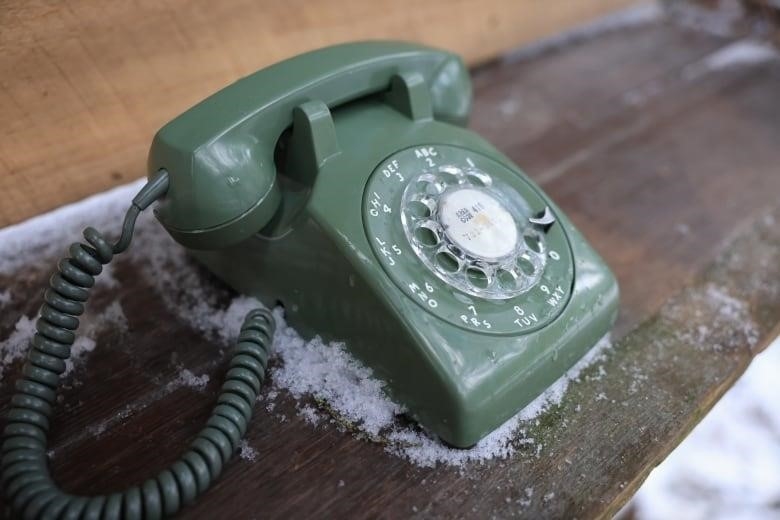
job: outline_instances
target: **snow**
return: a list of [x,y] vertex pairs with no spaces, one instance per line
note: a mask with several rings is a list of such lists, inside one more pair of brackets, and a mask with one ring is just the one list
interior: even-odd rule
[[522,108],[522,103],[519,99],[513,98],[508,99],[500,103],[499,108],[499,112],[504,116],[510,118],[514,116],[519,113]]
[[675,230],[680,234],[686,236],[690,234],[690,226],[684,223],[680,223],[675,226]]
[[[389,453],[426,468],[442,464],[458,467],[511,456],[517,449],[530,447],[530,456],[541,457],[545,445],[528,435],[524,425],[535,420],[541,413],[560,402],[572,381],[578,381],[582,370],[603,360],[610,343],[606,337],[587,356],[527,407],[469,450],[453,450],[402,418],[404,408],[386,397],[380,380],[373,377],[371,370],[352,357],[343,344],[323,342],[320,338],[305,340],[285,324],[281,310],[276,308],[277,328],[269,380],[260,398],[268,413],[283,399],[296,399],[295,409],[301,420],[316,428],[325,423],[333,423],[359,436],[381,442]],[[780,419],[770,399],[779,393],[774,375],[780,367],[780,347],[761,356],[683,446],[693,443],[687,455],[682,447],[652,475],[636,499],[644,518],[662,518],[686,501],[702,504],[713,489],[726,510],[735,511],[740,504],[767,501],[772,488],[779,489],[778,476],[767,474],[780,463],[777,444],[772,438],[780,427]],[[252,298],[233,295],[222,287],[204,279],[203,272],[147,213],[139,219],[137,237],[126,256],[141,267],[140,271],[160,299],[185,322],[225,349],[235,337],[247,311],[259,304]],[[0,231],[0,273],[12,273],[34,255],[54,259],[87,223],[99,222],[103,230],[118,230],[123,211],[139,184],[134,183]],[[101,309],[86,313],[69,374],[89,357],[99,332],[108,326],[124,332],[129,325],[118,300]],[[741,325],[743,337],[755,343],[755,335],[744,304],[714,285],[700,294],[713,307],[714,321],[700,326]],[[35,326],[31,316],[20,316],[10,336],[0,343],[0,374],[22,357]],[[161,397],[182,386],[201,391],[209,381],[209,374],[197,374],[180,365],[175,379],[159,391]],[[132,412],[127,408],[84,434],[100,434]],[[106,291],[130,281],[99,277],[96,290]],[[239,455],[249,462],[258,456],[249,444],[243,444]],[[600,364],[586,376],[594,380],[608,376]],[[691,515],[711,513],[711,505],[698,505]],[[530,502],[533,490],[528,488],[518,504]],[[11,300],[12,295],[4,293],[0,302]],[[279,422],[289,419],[283,415],[273,415]],[[692,334],[706,334],[706,330],[693,329]],[[701,479],[707,486],[691,485]]]
[[[68,376],[81,364],[88,354],[94,350],[96,346],[95,340],[100,332],[110,327],[120,331],[127,331],[127,321],[119,301],[114,301],[101,312],[96,313],[88,313],[83,316],[77,337],[71,349],[71,356],[66,362],[66,367],[63,376]],[[8,367],[20,360],[27,354],[28,344],[35,332],[35,318],[26,316],[19,317],[10,336],[0,342],[0,379]]]
[[188,369],[182,367],[172,383],[176,388],[183,387],[193,388],[197,390],[203,390],[209,382],[210,378],[209,374],[204,374],[197,376]]
[[4,372],[7,367],[17,360],[22,358],[27,353],[27,345],[35,331],[35,321],[25,316],[21,316],[17,321],[11,334],[8,338],[0,342],[0,377],[2,377]]
[[527,507],[531,504],[534,490],[530,487],[526,487],[524,490],[525,498],[521,498],[516,501],[523,508]]
[[71,348],[71,356],[65,363],[66,367],[63,376],[68,376],[75,368],[77,363],[83,359],[85,355],[93,351],[96,346],[95,340],[88,336],[84,335],[77,337]]
[[109,191],[95,195],[73,204],[67,205],[50,212],[32,218],[21,223],[0,229],[0,274],[8,275],[16,272],[35,258],[50,258],[62,254],[69,243],[81,238],[81,231],[89,225],[114,229],[118,229],[116,225],[122,218],[129,202],[142,185],[144,181],[137,181]]
[[[780,53],[770,42],[751,37],[730,43],[696,61],[685,66],[679,73],[679,77],[662,79],[655,79],[641,84],[623,94],[622,101],[629,106],[640,107],[659,95],[670,90],[664,86],[674,81],[692,82],[719,71],[735,67],[741,67],[758,66],[764,63],[780,59]],[[682,223],[675,225],[676,231],[683,235],[688,235],[691,231],[689,225]]]
[[[317,337],[306,341],[284,323],[282,309],[274,309],[277,323],[269,381],[264,390],[263,402],[268,413],[273,410],[278,399],[295,398],[297,415],[315,428],[324,421],[356,433],[358,437],[381,442],[389,453],[426,467],[442,464],[462,467],[469,463],[509,457],[519,446],[534,445],[533,455],[539,458],[544,446],[526,435],[522,425],[561,401],[570,382],[576,379],[583,368],[599,359],[610,345],[608,337],[601,341],[587,356],[529,405],[469,450],[452,449],[404,418],[404,407],[386,397],[382,381],[372,376],[372,370],[355,359],[342,343],[326,343]],[[182,320],[224,349],[234,340],[246,313],[260,304],[253,298],[233,295],[225,288],[204,279],[204,273],[168,235],[148,212],[139,218],[132,245],[124,257],[138,265],[145,282],[151,284],[157,297]],[[141,183],[136,182],[59,209],[15,226],[0,230],[0,273],[10,274],[19,269],[32,257],[54,261],[78,235],[83,226],[97,223],[109,237],[119,230],[124,210]],[[66,377],[95,350],[97,334],[107,326],[123,331],[129,326],[118,300],[100,310],[88,310],[83,318]],[[21,316],[10,337],[0,343],[0,372],[21,358],[34,329],[33,317]],[[202,390],[210,380],[207,374],[196,375],[186,367],[176,365],[178,375],[160,390],[163,396],[182,386]],[[95,290],[108,291],[127,281],[115,279],[111,270],[98,278]],[[101,432],[122,418],[117,416],[98,426]],[[278,421],[288,420],[285,415],[276,415]],[[595,377],[603,377],[603,369]]]
[[250,462],[255,462],[259,455],[256,449],[251,446],[246,439],[242,439],[239,443],[239,457],[244,460]]
[[700,519],[779,518],[778,501],[780,494],[780,407],[776,402],[780,391],[780,337],[752,362],[744,374],[670,456],[652,472],[633,500],[634,514],[638,520],[665,520],[671,518]]
[[318,425],[322,420],[322,416],[317,410],[317,409],[309,405],[298,405],[298,415],[302,418],[308,423],[312,425]]
[[769,42],[765,42],[749,40],[742,40],[729,44],[706,58],[704,62],[707,67],[712,70],[719,70],[737,66],[755,64],[778,59],[780,55],[775,47]]
[[275,352],[282,363],[270,372],[274,387],[287,390],[294,398],[299,399],[307,395],[326,402],[347,421],[356,425],[372,437],[376,437],[382,428],[392,424],[395,416],[403,412],[403,408],[385,397],[382,382],[372,377],[371,370],[352,357],[341,343],[328,344],[317,338],[307,342],[302,339],[295,330],[285,325],[281,311],[277,309],[275,316],[279,326],[275,339]]
[[760,64],[780,59],[780,53],[771,42],[749,38],[732,42],[700,60],[685,67],[682,72],[683,77],[688,80],[693,80],[708,73],[736,67],[742,67]]
[[[570,382],[577,379],[583,369],[604,356],[605,350],[611,346],[608,338],[604,338],[578,363],[534,401],[470,449],[450,449],[434,437],[414,426],[410,426],[399,416],[406,410],[386,396],[382,388],[382,382],[372,376],[371,370],[352,357],[342,343],[324,343],[319,337],[305,342],[295,331],[284,323],[282,313],[278,308],[275,312],[278,325],[274,346],[275,354],[280,363],[271,369],[271,384],[276,395],[286,391],[296,399],[312,397],[317,401],[326,402],[328,408],[353,429],[385,444],[388,452],[408,460],[419,466],[430,467],[440,464],[462,467],[469,463],[509,457],[516,451],[515,445],[533,444],[534,440],[526,437],[521,427],[523,422],[532,420],[549,408],[561,401]],[[310,406],[301,406],[297,410],[307,423],[316,424],[327,419],[327,413]],[[537,443],[536,457],[543,446]]]
[[[693,344],[698,349],[704,351],[720,351],[732,348],[738,348],[746,342],[751,348],[757,343],[757,327],[751,318],[750,311],[745,303],[730,295],[726,289],[709,283],[701,290],[689,292],[688,296],[701,309],[700,315],[688,317],[687,327],[681,328],[677,335],[680,340]],[[662,314],[669,319],[673,320],[683,312],[674,304],[662,310]],[[714,343],[711,338],[713,331],[730,331],[729,338],[723,338],[723,343]]]
[[706,33],[721,37],[733,37],[740,29],[740,23],[745,19],[745,10],[740,0],[715,0],[715,2],[710,1],[708,6],[703,2],[698,3],[692,2],[665,2],[668,15],[677,25],[690,29],[698,33]]

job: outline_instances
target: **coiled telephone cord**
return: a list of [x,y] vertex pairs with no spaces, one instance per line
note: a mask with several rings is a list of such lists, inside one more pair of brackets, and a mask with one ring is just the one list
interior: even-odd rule
[[178,461],[143,483],[121,492],[90,497],[72,495],[61,490],[52,480],[47,463],[47,436],[60,376],[64,372],[79,323],[77,316],[83,314],[90,289],[105,265],[129,246],[136,220],[141,211],[166,193],[168,186],[168,173],[162,170],[142,188],[126,215],[121,236],[112,247],[96,229],[88,228],[83,232],[87,243],[74,243],[69,250],[70,256],[60,261],[46,292],[21,378],[17,382],[3,435],[0,471],[6,502],[18,517],[33,519],[155,519],[174,514],[204,492],[219,475],[224,465],[237,450],[239,441],[244,435],[263,381],[274,327],[273,316],[263,308],[251,311],[244,320],[215,409],[204,427]]

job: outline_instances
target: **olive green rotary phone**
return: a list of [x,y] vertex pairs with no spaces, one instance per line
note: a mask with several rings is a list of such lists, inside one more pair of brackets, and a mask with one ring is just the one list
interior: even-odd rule
[[165,125],[154,138],[148,161],[150,180],[132,203],[120,239],[112,245],[90,227],[85,233],[88,244],[75,244],[52,281],[4,435],[3,480],[7,497],[16,511],[30,517],[157,517],[175,512],[208,486],[234,451],[247,426],[264,374],[274,321],[267,311],[254,311],[247,318],[212,418],[179,461],[150,480],[119,494],[77,498],[60,491],[50,480],[45,460],[46,432],[57,385],[89,288],[103,265],[128,246],[137,214],[156,201],[156,216],[171,235],[227,284],[272,306],[282,303],[290,323],[305,335],[341,341],[385,382],[387,390],[421,425],[455,447],[469,447],[511,417],[565,372],[610,329],[617,312],[618,292],[614,276],[558,207],[506,157],[465,127],[472,97],[467,71],[458,56],[413,44],[369,41],[326,48],[274,65],[228,86]]

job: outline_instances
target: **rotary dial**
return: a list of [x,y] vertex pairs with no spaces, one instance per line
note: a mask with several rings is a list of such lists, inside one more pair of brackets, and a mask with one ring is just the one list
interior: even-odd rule
[[397,287],[424,310],[459,327],[490,334],[510,334],[525,333],[542,328],[559,314],[570,297],[574,274],[574,263],[564,226],[545,197],[521,172],[476,151],[450,145],[432,144],[398,150],[380,162],[369,178],[364,191],[363,220],[366,236],[377,261]]
[[490,299],[507,299],[523,293],[538,283],[544,270],[546,259],[544,233],[521,215],[521,210],[494,188],[494,183],[491,175],[472,167],[464,169],[454,165],[442,165],[413,178],[404,191],[401,204],[401,217],[406,237],[419,259],[443,281],[469,294]]

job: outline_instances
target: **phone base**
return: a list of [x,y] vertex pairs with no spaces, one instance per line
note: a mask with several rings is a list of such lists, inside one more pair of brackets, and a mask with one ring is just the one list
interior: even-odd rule
[[191,252],[222,280],[239,292],[257,297],[267,306],[284,305],[287,322],[305,338],[321,337],[326,341],[340,341],[384,382],[389,396],[404,405],[415,420],[453,447],[468,448],[509,419],[549,387],[583,356],[610,330],[617,313],[618,291],[614,277],[583,240],[573,237],[574,254],[578,258],[577,277],[569,303],[553,323],[542,329],[525,334],[493,336],[459,328],[421,311],[415,302],[388,289],[388,293],[377,293],[314,221],[308,221],[283,240],[270,240],[257,235],[227,250]]

